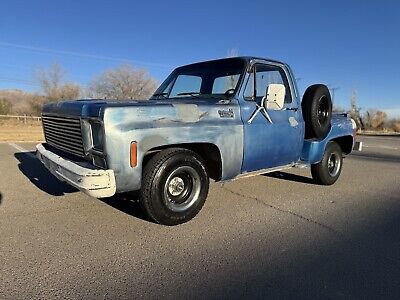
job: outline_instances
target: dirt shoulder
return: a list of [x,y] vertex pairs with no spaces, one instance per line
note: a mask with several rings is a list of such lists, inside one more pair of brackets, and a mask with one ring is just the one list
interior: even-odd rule
[[36,121],[24,123],[16,121],[0,121],[0,142],[23,141],[44,141],[44,137],[41,122]]

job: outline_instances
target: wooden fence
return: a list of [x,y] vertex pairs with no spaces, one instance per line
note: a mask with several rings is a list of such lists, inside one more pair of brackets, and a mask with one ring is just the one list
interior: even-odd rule
[[20,121],[23,121],[25,125],[26,124],[28,120],[33,120],[39,122],[41,121],[41,117],[32,116],[22,115],[24,116],[12,115],[0,115],[0,119],[12,119]]

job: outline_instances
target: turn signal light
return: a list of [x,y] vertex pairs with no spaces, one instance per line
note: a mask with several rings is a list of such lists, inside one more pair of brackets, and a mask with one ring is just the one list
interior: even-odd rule
[[137,165],[137,143],[135,142],[131,142],[130,157],[130,163],[131,167],[136,167]]

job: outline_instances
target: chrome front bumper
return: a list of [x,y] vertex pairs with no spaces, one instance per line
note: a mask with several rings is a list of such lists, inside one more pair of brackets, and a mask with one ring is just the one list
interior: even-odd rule
[[93,197],[99,198],[110,197],[116,193],[116,186],[114,172],[113,170],[96,169],[94,166],[87,164],[87,166],[81,165],[60,156],[46,149],[41,143],[36,146],[37,151],[35,156],[45,165],[48,170],[60,180],[65,182],[75,187],[85,193]]

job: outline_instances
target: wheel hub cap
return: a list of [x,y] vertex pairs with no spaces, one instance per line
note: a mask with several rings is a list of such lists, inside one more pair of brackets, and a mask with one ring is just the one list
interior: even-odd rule
[[195,204],[199,197],[201,190],[201,180],[200,176],[196,170],[190,166],[180,166],[173,170],[166,179],[165,184],[163,190],[165,205],[171,210],[175,212],[182,212],[188,209]]
[[173,177],[169,183],[168,188],[169,193],[173,196],[177,196],[181,194],[184,190],[185,186],[183,179],[179,177]]
[[340,169],[340,159],[338,155],[334,153],[333,153],[329,156],[328,163],[328,171],[330,175],[332,177],[337,175]]

